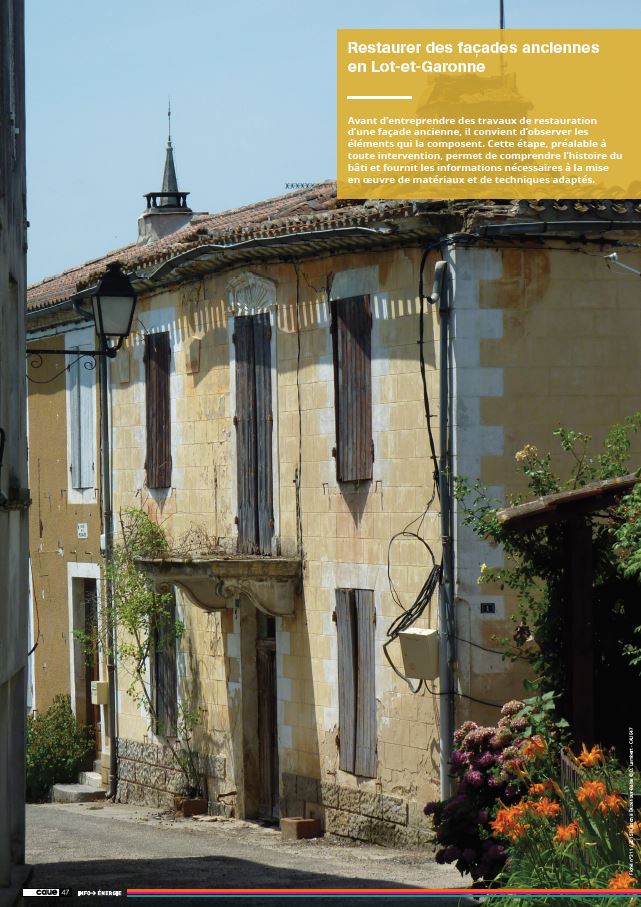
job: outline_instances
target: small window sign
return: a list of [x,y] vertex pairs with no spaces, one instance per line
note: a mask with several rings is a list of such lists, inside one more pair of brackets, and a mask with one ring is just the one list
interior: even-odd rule
[[88,524],[85,522],[79,522],[77,525],[77,535],[78,539],[88,539]]
[[495,614],[495,602],[481,602],[480,609],[482,614]]

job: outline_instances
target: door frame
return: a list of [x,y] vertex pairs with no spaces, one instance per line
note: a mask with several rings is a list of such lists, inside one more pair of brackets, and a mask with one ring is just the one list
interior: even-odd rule
[[[103,633],[102,618],[102,600],[101,573],[99,565],[94,563],[67,563],[68,599],[68,634],[71,707],[77,718],[84,723],[84,716],[78,716],[77,710],[78,690],[79,685],[84,682],[81,678],[80,669],[84,662],[84,656],[81,643],[73,636],[75,629],[84,629],[84,588],[82,599],[82,609],[79,609],[80,599],[76,592],[77,587],[73,580],[84,579],[94,579],[96,584],[98,631],[98,675],[100,682],[105,680],[105,668],[101,643]],[[103,752],[106,738],[105,731],[105,706],[100,704],[101,742]],[[82,610],[82,626],[79,626],[79,610]]]
[[[236,316],[248,316],[269,313],[271,333],[270,347],[271,367],[270,371],[272,410],[272,479],[274,528],[272,538],[272,555],[280,551],[280,493],[278,447],[278,382],[277,349],[278,306],[276,299],[277,286],[274,281],[245,270],[227,281],[227,326],[229,357],[229,377],[230,421],[236,412],[236,366],[235,345],[233,341]],[[232,470],[230,496],[232,517],[238,514],[237,461],[236,431],[231,430],[231,450]],[[232,518],[231,535],[235,542],[238,537],[238,529]]]

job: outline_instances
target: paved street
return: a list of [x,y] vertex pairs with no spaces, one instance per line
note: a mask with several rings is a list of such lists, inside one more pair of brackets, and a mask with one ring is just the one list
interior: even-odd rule
[[[27,806],[27,860],[35,867],[30,887],[56,887],[125,889],[129,887],[334,887],[401,887],[460,887],[464,885],[456,869],[436,865],[430,855],[417,851],[397,851],[331,838],[282,844],[278,830],[236,820],[205,822],[168,818],[148,809],[116,804],[49,804]],[[428,900],[391,898],[351,900],[351,903],[372,903],[389,906],[404,903],[455,906],[460,899]],[[310,898],[297,899],[255,898],[205,901],[212,904],[231,903],[240,905],[279,904],[301,905]],[[79,904],[115,904],[111,897],[73,899]],[[346,900],[317,898],[314,905],[350,903]],[[185,899],[173,903],[203,903],[203,900]],[[130,902],[149,905],[149,898]]]

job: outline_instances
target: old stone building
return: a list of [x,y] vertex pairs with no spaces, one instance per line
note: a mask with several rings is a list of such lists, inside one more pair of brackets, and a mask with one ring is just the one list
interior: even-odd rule
[[25,395],[24,384],[24,333],[26,225],[24,66],[24,9],[21,0],[4,0],[0,5],[0,465],[0,903],[13,903],[21,887],[25,854],[24,788],[26,687],[28,639],[27,534],[27,511],[29,500],[27,484]]
[[[546,447],[551,429],[568,421],[600,438],[613,420],[639,408],[639,364],[634,349],[641,323],[634,279],[608,269],[603,253],[640,236],[641,216],[634,204],[344,202],[329,182],[222,214],[194,216],[171,232],[141,233],[142,241],[30,288],[30,330],[47,332],[75,289],[93,285],[109,261],[117,258],[133,274],[139,297],[133,334],[112,365],[110,389],[115,510],[140,503],[170,533],[172,555],[143,563],[160,590],[174,589],[176,613],[186,627],[176,653],[150,671],[150,684],[162,682],[164,703],[174,717],[179,701],[197,705],[203,718],[193,737],[206,776],[211,812],[233,809],[239,816],[319,815],[328,831],[384,844],[417,844],[429,839],[422,805],[447,786],[448,743],[453,726],[468,717],[493,722],[502,703],[521,693],[521,674],[491,650],[493,636],[510,632],[510,603],[478,587],[480,565],[500,557],[470,534],[448,494],[452,472],[482,479],[500,497],[515,484],[514,453],[527,441]],[[122,799],[168,805],[181,780],[166,747],[138,705],[127,697],[128,678],[119,672],[119,795]],[[421,671],[406,682],[399,641],[388,636],[395,619],[418,601],[423,607],[413,629],[440,629],[440,670],[425,641]],[[41,494],[61,501],[71,527],[80,513],[40,479]],[[167,190],[179,212],[187,203],[174,181]],[[443,588],[429,595],[443,557]],[[34,560],[34,586],[43,583]],[[40,446],[32,437],[32,464]]]

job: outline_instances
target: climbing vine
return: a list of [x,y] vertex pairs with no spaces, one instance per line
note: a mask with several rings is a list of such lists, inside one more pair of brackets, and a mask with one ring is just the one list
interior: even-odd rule
[[[566,529],[562,523],[546,525],[524,534],[511,532],[499,522],[498,511],[505,506],[514,506],[532,498],[578,488],[592,482],[610,479],[630,473],[631,438],[641,427],[641,412],[610,428],[598,453],[592,453],[592,437],[587,433],[559,428],[554,433],[560,448],[562,467],[557,471],[552,453],[541,454],[533,444],[527,444],[515,454],[516,466],[526,479],[527,492],[509,498],[507,504],[492,500],[483,485],[459,478],[456,484],[456,495],[463,509],[463,520],[483,539],[500,546],[504,554],[504,565],[499,567],[480,566],[479,584],[493,584],[516,593],[518,611],[511,617],[515,624],[513,636],[501,639],[508,659],[525,658],[530,664],[534,678],[528,686],[540,690],[565,692],[569,641],[564,624]],[[641,487],[637,486],[619,502],[588,517],[592,531],[595,611],[600,608],[619,616],[626,614],[641,624],[637,581],[641,578]],[[641,632],[641,626],[635,626],[626,639],[614,641],[615,651],[606,654],[612,659],[626,656],[630,664],[641,664],[641,649],[635,641],[634,633]]]

